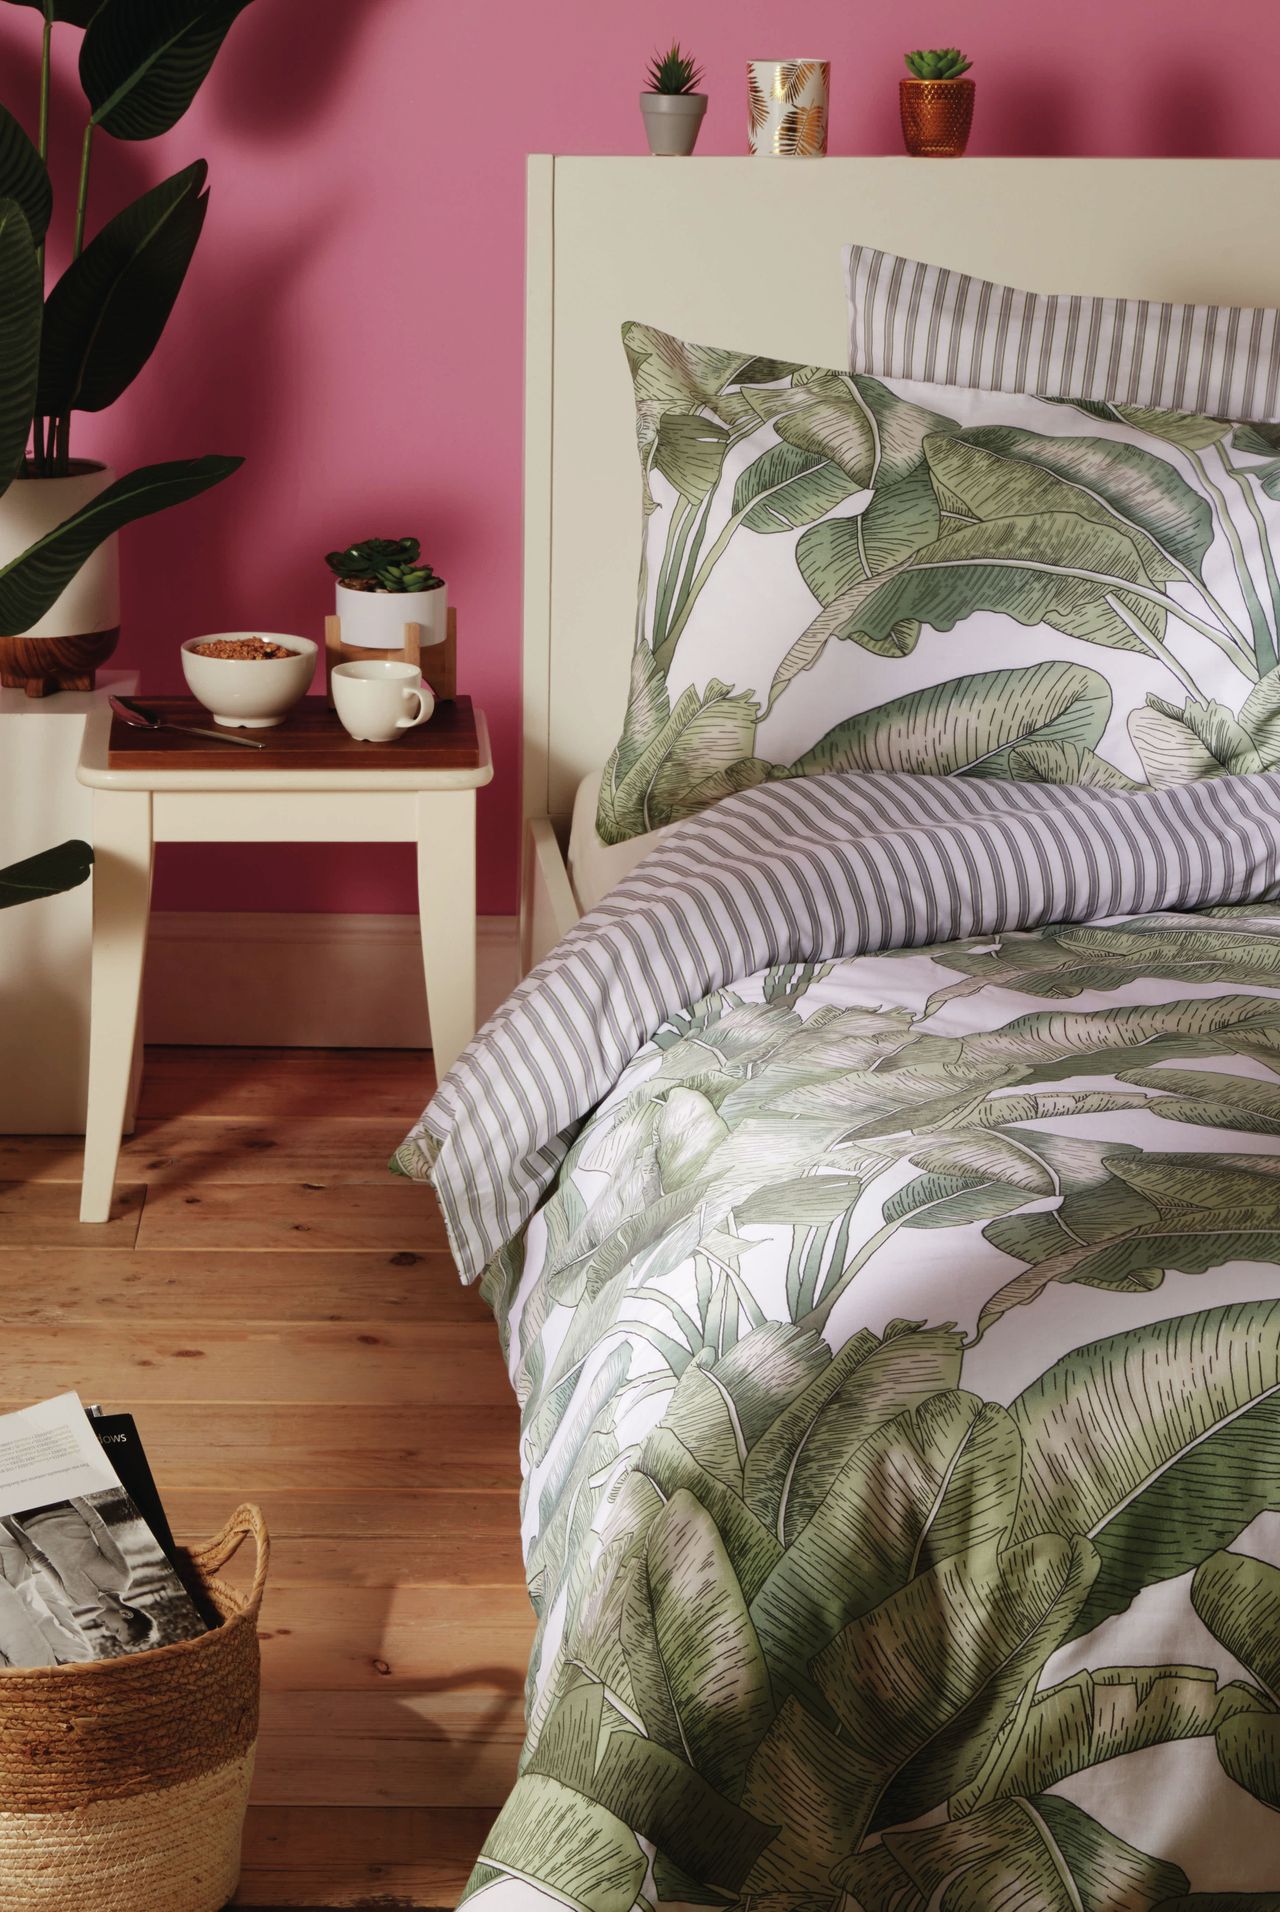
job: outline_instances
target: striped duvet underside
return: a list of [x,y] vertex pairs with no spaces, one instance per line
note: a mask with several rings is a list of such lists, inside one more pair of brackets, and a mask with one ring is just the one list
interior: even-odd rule
[[1155,407],[1254,421],[1275,420],[1280,402],[1280,311],[1031,293],[857,245],[846,248],[851,370],[883,377],[943,383],[983,390],[1032,393]]
[[759,787],[682,823],[526,978],[450,1071],[398,1159],[412,1173],[431,1173],[463,1280],[474,1280],[523,1226],[554,1179],[578,1124],[612,1087],[635,1054],[668,1017],[714,990],[778,962],[819,960],[937,943],[1005,929],[1271,898],[1280,888],[1280,779],[1265,776],[1226,778],[1119,795],[1072,787],[843,773]]

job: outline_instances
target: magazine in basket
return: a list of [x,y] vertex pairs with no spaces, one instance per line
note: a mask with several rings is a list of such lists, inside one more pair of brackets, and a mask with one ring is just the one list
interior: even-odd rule
[[207,1626],[162,1548],[118,1477],[77,1395],[70,1393],[0,1417],[0,1668],[88,1662],[149,1650],[203,1634]]

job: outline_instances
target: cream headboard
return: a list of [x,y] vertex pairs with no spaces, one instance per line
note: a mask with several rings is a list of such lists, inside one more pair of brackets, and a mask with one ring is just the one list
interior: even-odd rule
[[565,822],[580,777],[603,764],[620,727],[633,637],[639,518],[639,490],[630,382],[618,331],[625,318],[649,322],[695,340],[838,367],[845,362],[846,328],[839,250],[852,239],[1036,290],[1252,305],[1280,305],[1280,249],[1271,243],[1280,209],[1280,161],[981,159],[945,164],[902,158],[811,160],[533,157],[529,160],[525,510],[524,777],[525,815]]

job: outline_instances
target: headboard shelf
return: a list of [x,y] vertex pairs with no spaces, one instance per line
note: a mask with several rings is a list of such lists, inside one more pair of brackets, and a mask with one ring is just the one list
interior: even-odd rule
[[1280,160],[968,159],[948,166],[904,158],[793,160],[706,158],[655,164],[651,158],[533,157],[529,160],[526,388],[524,731],[525,815],[565,824],[579,779],[603,763],[620,726],[633,636],[639,500],[630,382],[618,335],[624,319],[639,319],[697,340],[820,364],[843,365],[847,345],[839,249],[854,240],[1037,290],[1251,305],[1280,305],[1280,254],[1265,242],[1280,202]]

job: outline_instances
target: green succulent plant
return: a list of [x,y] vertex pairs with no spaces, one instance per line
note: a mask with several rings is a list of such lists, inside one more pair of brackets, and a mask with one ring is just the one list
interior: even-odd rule
[[[199,159],[129,204],[91,238],[86,233],[92,155],[99,136],[135,142],[165,134],[185,115],[232,25],[251,0],[12,0],[43,15],[39,102],[33,102],[34,140],[10,110],[0,105],[0,495],[17,476],[58,477],[73,470],[69,447],[72,412],[104,410],[118,398],[148,361],[163,331],[197,245],[207,209],[206,163]],[[20,635],[38,621],[101,542],[128,523],[199,494],[237,470],[241,459],[221,456],[171,461],[127,474],[0,570],[0,635]],[[53,190],[47,165],[54,29],[80,33],[79,79],[87,104],[68,267],[45,294],[46,238],[53,212]]]
[[648,75],[648,90],[654,94],[679,95],[696,92],[704,75],[693,58],[682,51],[678,41],[674,41],[666,54],[655,54],[650,64]]
[[928,81],[944,81],[958,78],[970,68],[972,62],[957,48],[914,50],[905,54],[905,62],[912,75],[918,79]]
[[399,539],[367,539],[327,554],[326,562],[340,582],[360,588],[375,589],[395,593],[417,592],[437,588],[444,583],[429,564],[420,559],[420,540],[407,537]]

